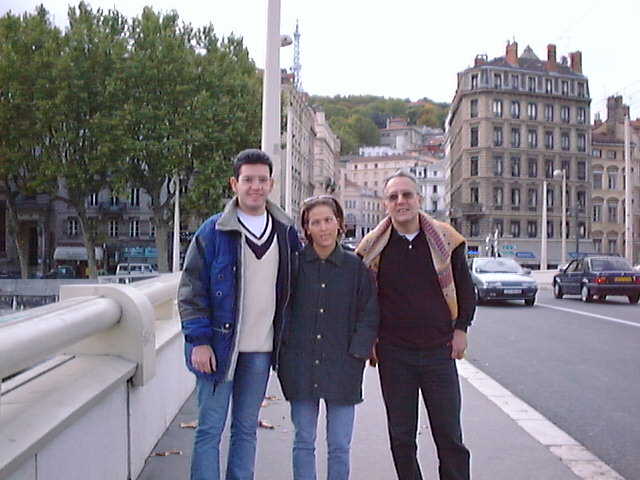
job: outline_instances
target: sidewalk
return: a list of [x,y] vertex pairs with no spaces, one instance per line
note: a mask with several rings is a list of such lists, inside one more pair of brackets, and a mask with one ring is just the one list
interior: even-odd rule
[[[579,478],[556,456],[526,432],[511,418],[461,376],[463,395],[463,426],[465,441],[472,454],[472,479],[477,480],[574,480]],[[357,415],[352,448],[352,480],[391,480],[396,478],[389,449],[385,415],[376,370],[367,366],[365,378],[365,401],[357,407]],[[258,455],[255,480],[276,480],[292,478],[290,452],[292,433],[288,404],[283,399],[276,376],[272,376],[267,394],[276,396],[262,410],[261,419],[275,426],[274,430],[258,429]],[[189,464],[192,447],[193,429],[180,428],[180,422],[191,422],[196,419],[196,406],[192,395],[156,447],[155,452],[181,450],[183,455],[151,456],[138,480],[188,479]],[[424,407],[421,407],[418,439],[420,461],[425,479],[437,479],[437,462]],[[323,420],[319,426],[317,447],[318,479],[326,479],[326,446]],[[223,439],[222,460],[224,465],[229,440],[228,427]]]

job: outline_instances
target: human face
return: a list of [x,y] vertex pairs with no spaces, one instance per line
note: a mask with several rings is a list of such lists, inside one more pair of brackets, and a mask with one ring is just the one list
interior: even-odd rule
[[396,228],[403,233],[412,233],[418,229],[418,215],[420,208],[420,197],[417,191],[415,183],[408,178],[404,177],[395,177],[389,181],[385,189],[384,203],[387,212],[390,216],[393,223]]
[[314,248],[320,257],[326,258],[334,249],[337,241],[338,231],[338,222],[332,209],[326,205],[319,205],[309,210],[308,221],[306,230],[311,239]]
[[238,202],[240,210],[251,215],[260,215],[265,212],[267,198],[273,187],[273,179],[270,178],[269,167],[263,164],[244,164],[240,169],[238,178],[232,177],[230,180],[231,187],[238,197]]

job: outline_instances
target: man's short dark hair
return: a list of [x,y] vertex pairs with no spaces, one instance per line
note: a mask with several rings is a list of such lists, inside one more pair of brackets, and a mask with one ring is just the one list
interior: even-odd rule
[[241,168],[244,165],[260,164],[268,166],[269,170],[269,175],[272,176],[273,172],[273,164],[269,156],[264,151],[257,149],[247,149],[242,151],[235,157],[233,166],[234,170],[234,177],[238,180]]
[[399,169],[391,175],[385,179],[383,189],[384,190],[387,186],[390,181],[395,178],[407,178],[413,182],[417,186],[418,185],[416,177],[412,173],[408,171],[403,169]]

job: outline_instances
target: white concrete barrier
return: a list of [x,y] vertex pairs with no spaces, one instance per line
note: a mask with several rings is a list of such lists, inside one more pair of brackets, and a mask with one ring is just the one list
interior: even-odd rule
[[109,284],[62,286],[60,302],[33,310],[33,314],[18,321],[0,325],[0,378],[13,374],[46,358],[50,359],[3,382],[0,403],[0,480],[83,479],[125,480],[137,478],[154,446],[193,389],[194,379],[184,366],[183,355],[184,344],[175,307],[178,276],[169,274],[128,285]]

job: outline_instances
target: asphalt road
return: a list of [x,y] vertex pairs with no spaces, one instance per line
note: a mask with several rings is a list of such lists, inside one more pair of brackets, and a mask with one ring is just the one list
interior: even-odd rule
[[578,441],[603,461],[629,480],[640,479],[640,348],[640,305],[630,305],[625,297],[611,297],[604,303],[582,303],[577,296],[560,300],[554,299],[550,290],[541,290],[534,307],[525,307],[521,301],[480,305],[470,335],[470,346],[467,359],[513,393],[521,398]]

